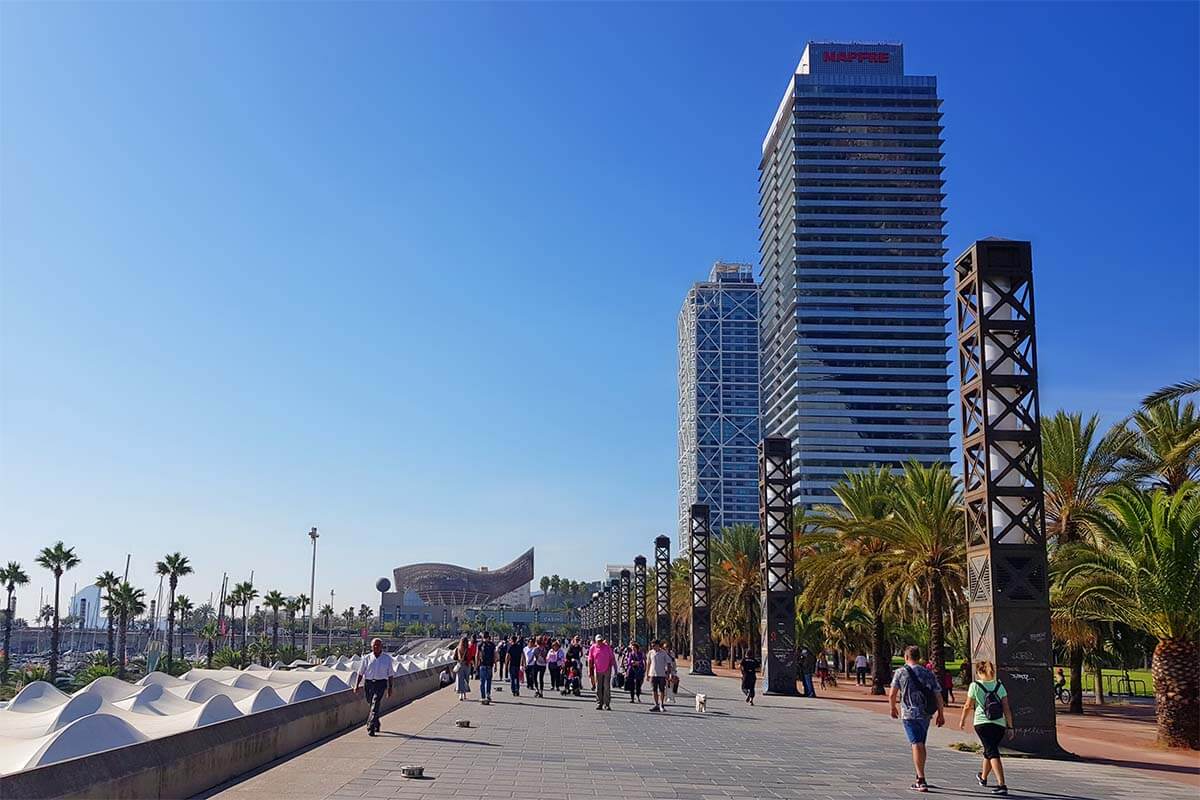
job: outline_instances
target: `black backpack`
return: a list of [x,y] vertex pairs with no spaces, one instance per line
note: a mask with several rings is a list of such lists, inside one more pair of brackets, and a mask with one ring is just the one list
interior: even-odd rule
[[490,641],[484,641],[481,645],[481,651],[480,656],[481,666],[493,666],[495,659],[495,644]]
[[926,716],[930,716],[936,711],[937,703],[933,690],[928,687],[911,667],[904,665],[909,677],[908,686],[910,691],[915,690],[921,701],[919,705],[914,703],[912,705],[919,707]]
[[998,695],[999,688],[1002,684],[997,680],[996,685],[991,690],[985,689],[980,683],[979,685],[984,694],[984,700],[982,705],[982,709],[985,717],[989,720],[998,720],[1004,717],[1002,700]]

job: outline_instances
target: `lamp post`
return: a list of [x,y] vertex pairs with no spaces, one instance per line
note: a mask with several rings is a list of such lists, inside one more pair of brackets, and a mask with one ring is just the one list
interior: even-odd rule
[[660,641],[673,643],[671,629],[670,606],[670,539],[666,535],[655,538],[655,580],[656,602],[656,636]]
[[707,504],[693,504],[690,508],[690,553],[692,596],[691,623],[691,675],[714,675],[711,666],[712,656],[709,579],[710,508]]
[[[331,616],[329,623],[329,627],[327,633],[327,646],[332,650],[332,640],[333,620]],[[335,591],[331,587],[330,594],[330,608],[335,610],[336,606],[334,604]]]
[[[308,535],[312,542],[312,565],[310,577],[310,592],[309,596],[315,608],[315,568],[317,541],[319,537],[316,527],[312,527]],[[313,621],[315,614],[310,613],[308,622],[307,641],[307,653],[310,658],[314,650],[313,645]]]

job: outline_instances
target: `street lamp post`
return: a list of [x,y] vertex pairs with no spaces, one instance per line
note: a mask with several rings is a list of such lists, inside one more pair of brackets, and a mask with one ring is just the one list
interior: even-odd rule
[[[315,609],[315,566],[317,542],[319,535],[316,527],[312,527],[308,535],[312,542],[312,565],[310,579],[310,597]],[[310,658],[314,652],[313,641],[313,621],[316,614],[310,613],[308,622],[307,639],[307,654]]]

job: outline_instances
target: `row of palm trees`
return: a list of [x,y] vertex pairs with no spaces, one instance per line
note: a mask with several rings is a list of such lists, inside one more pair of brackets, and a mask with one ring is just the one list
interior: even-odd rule
[[[1045,503],[1054,633],[1071,669],[1071,712],[1083,713],[1082,674],[1086,655],[1100,651],[1114,632],[1127,641],[1150,635],[1157,641],[1151,658],[1161,743],[1197,747],[1200,730],[1200,488],[1200,416],[1183,395],[1200,390],[1200,382],[1190,382],[1154,394],[1127,419],[1102,432],[1098,418],[1060,411],[1042,422],[1042,438]],[[889,680],[895,628],[916,623],[927,633],[931,661],[945,671],[947,639],[957,639],[955,650],[963,655],[967,612],[964,521],[960,483],[945,466],[910,463],[898,470],[875,466],[849,475],[832,489],[838,501],[795,519],[798,642],[851,648],[868,645],[873,656],[872,692],[882,695]],[[762,585],[759,533],[755,526],[732,526],[712,542],[710,583],[713,637],[724,646],[756,649]],[[687,560],[679,558],[672,567],[672,613],[678,630],[685,629],[691,605]]]

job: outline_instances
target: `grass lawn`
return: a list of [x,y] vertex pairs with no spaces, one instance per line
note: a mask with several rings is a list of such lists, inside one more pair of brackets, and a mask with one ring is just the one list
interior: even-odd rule
[[[1123,682],[1118,686],[1118,679],[1124,677],[1125,671],[1118,669],[1102,669],[1103,676],[1112,676],[1112,679],[1103,679],[1102,687],[1105,691],[1106,696],[1111,692],[1119,692],[1123,694],[1131,690],[1139,696],[1153,696],[1153,682],[1150,671],[1142,669],[1129,670],[1128,674],[1133,686],[1128,688]],[[1085,669],[1083,676],[1083,686],[1085,691],[1092,691],[1094,687],[1094,677],[1092,671]],[[1071,671],[1068,667],[1063,668],[1068,680],[1068,687],[1070,682]],[[1136,683],[1140,680],[1141,684]]]

